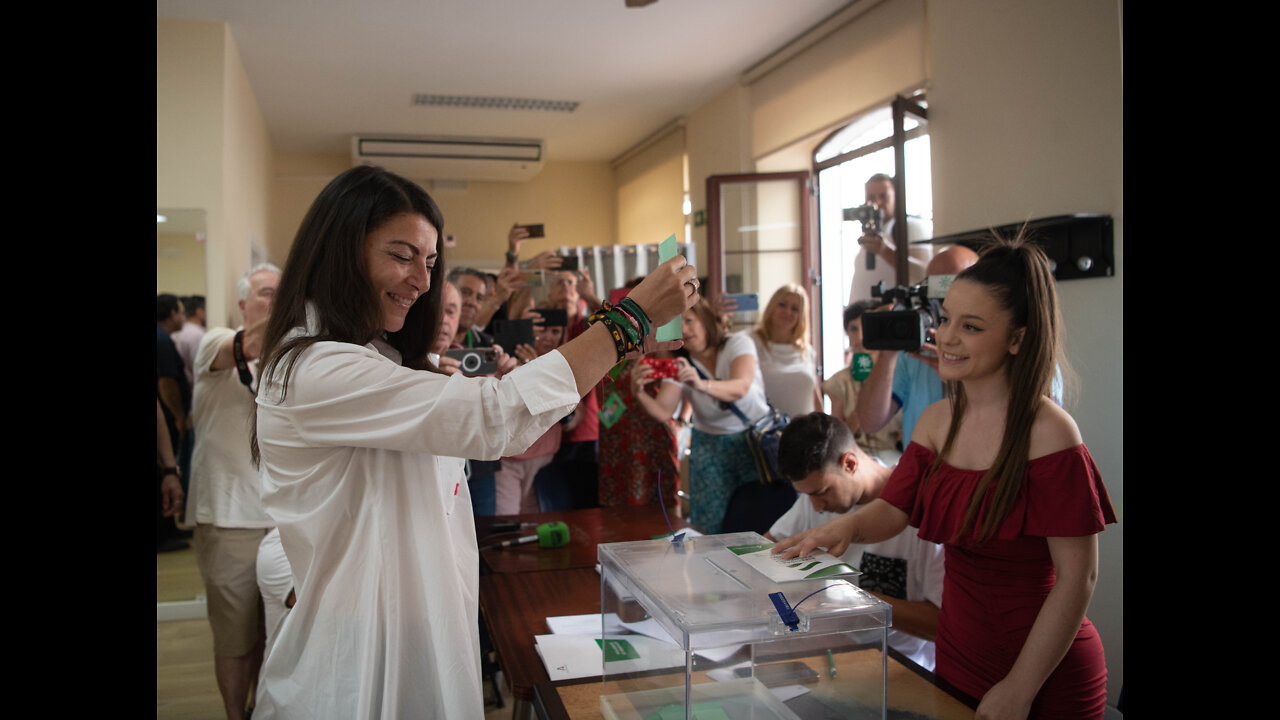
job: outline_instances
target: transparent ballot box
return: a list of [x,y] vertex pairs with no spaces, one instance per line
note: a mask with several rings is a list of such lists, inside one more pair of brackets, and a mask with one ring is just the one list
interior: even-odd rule
[[754,531],[674,541],[670,538],[598,545],[601,569],[603,682],[600,711],[609,720],[790,720],[886,718],[887,630],[892,620],[891,607],[855,585],[856,570],[844,565],[828,567],[813,559],[783,563],[767,553],[772,544]]

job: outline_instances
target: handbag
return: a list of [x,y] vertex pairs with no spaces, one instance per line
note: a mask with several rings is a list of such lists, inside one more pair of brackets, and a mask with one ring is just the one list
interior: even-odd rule
[[[780,440],[783,431],[790,421],[790,417],[776,408],[770,403],[767,412],[760,418],[753,422],[733,403],[720,402],[721,406],[732,411],[746,426],[746,435],[750,451],[761,483],[770,484],[785,481],[778,469],[778,455]],[[695,364],[690,362],[701,378],[708,379],[702,370]]]

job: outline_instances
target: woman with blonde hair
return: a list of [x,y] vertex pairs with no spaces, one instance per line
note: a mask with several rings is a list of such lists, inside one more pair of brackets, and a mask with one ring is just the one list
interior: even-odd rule
[[914,428],[911,442],[880,497],[857,511],[779,543],[774,550],[787,558],[823,547],[838,556],[852,543],[872,543],[894,536],[911,524],[921,539],[945,544],[944,599],[938,622],[936,674],[979,701],[975,718],[1102,718],[1105,713],[1107,671],[1100,637],[1085,615],[1098,573],[1098,533],[1117,520],[1102,479],[1073,418],[1050,398],[1056,362],[1061,362],[1060,318],[1054,281],[1047,257],[1037,246],[1022,238],[992,243],[974,264],[957,275],[944,300],[937,334],[938,372],[952,394],[928,407]]
[[809,301],[805,289],[798,284],[788,283],[778,288],[769,301],[751,337],[755,343],[766,392],[770,404],[792,417],[824,409],[809,332]]

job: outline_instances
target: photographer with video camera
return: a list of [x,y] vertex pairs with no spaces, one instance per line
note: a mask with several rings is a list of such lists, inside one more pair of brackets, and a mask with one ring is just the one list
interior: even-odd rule
[[[873,434],[885,426],[898,410],[902,410],[902,437],[904,442],[909,440],[916,422],[924,409],[944,396],[943,385],[937,374],[937,349],[933,342],[933,329],[928,329],[927,342],[916,351],[881,351],[857,398],[856,411],[861,430]],[[978,254],[962,245],[955,245],[934,255],[927,267],[928,278],[954,275],[978,261]],[[879,313],[889,310],[891,306],[882,306],[876,311],[862,314],[864,345],[869,349],[878,349],[878,344],[869,329],[875,322]]]
[[[878,172],[865,183],[865,206],[845,209],[845,220],[859,220],[865,230],[858,241],[860,248],[855,260],[855,268],[849,301],[850,304],[867,297],[867,289],[882,281],[887,286],[897,285],[896,270],[897,250],[893,239],[896,220],[896,195],[893,176]],[[927,245],[910,245],[908,261],[908,283],[915,284],[922,280],[933,249]],[[912,243],[932,238],[932,229],[927,220],[914,216],[907,216],[906,241]]]

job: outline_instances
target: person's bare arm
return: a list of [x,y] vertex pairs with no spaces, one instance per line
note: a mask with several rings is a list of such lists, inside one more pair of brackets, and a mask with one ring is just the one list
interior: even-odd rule
[[505,267],[500,270],[492,292],[486,296],[477,311],[474,323],[480,327],[487,327],[495,314],[523,282],[524,274],[513,267]]
[[[260,356],[266,329],[269,318],[265,316],[258,321],[251,325],[245,327],[242,342],[242,348],[246,361],[252,361]],[[217,371],[235,367],[234,348],[234,335],[227,338],[220,346],[210,367],[211,371]]]
[[[169,474],[164,476],[161,482],[162,506],[162,517],[170,517],[176,515],[182,506],[183,492],[179,476]],[[173,452],[172,442],[160,403],[158,398],[157,407],[158,460],[162,468],[170,468],[177,467]]]
[[879,593],[871,592],[878,598],[892,606],[892,622],[893,628],[930,641],[935,641],[937,633],[939,608],[928,600],[912,601],[892,597]]
[[1056,574],[1056,581],[1040,610],[1016,661],[1007,675],[988,690],[979,703],[974,720],[1001,720],[1027,717],[1031,705],[1044,682],[1062,660],[1078,632],[1096,583],[1098,559],[1096,534],[1080,537],[1052,537],[1047,539]]
[[[648,316],[652,328],[657,328],[675,318],[694,304],[698,297],[696,282],[696,269],[680,255],[660,265],[629,293],[631,297]],[[617,353],[609,329],[602,323],[596,323],[581,334],[558,349],[572,369],[580,396],[584,396],[617,362]],[[651,334],[646,340],[646,351],[662,347],[673,350],[682,344],[679,340],[656,345]]]
[[180,390],[176,379],[171,377],[159,377],[158,382],[158,390],[160,399],[173,415],[175,419],[175,426],[180,434],[185,432],[187,421],[182,402]]
[[730,365],[730,378],[722,380],[700,377],[695,368],[681,357],[677,379],[688,384],[696,390],[707,394],[714,398],[727,402],[734,402],[745,397],[750,390],[754,378],[757,360],[754,355],[746,354],[734,358]]
[[[639,362],[631,370],[632,395],[642,410],[656,421],[664,424],[670,421],[680,404],[682,394],[679,384],[652,380],[652,367]],[[658,392],[656,397],[650,395],[644,388],[654,382],[658,382]]]
[[859,425],[866,433],[875,433],[884,427],[899,408],[892,398],[893,377],[898,357],[897,352],[887,351],[879,351],[874,357],[872,370],[864,382],[858,396],[855,411]]
[[826,548],[826,552],[838,557],[844,554],[851,544],[870,544],[890,539],[906,528],[908,517],[905,512],[881,499],[877,499],[854,512],[843,515],[815,528],[789,537],[779,542],[771,551],[776,554],[782,554],[783,559],[807,555],[819,548]]

